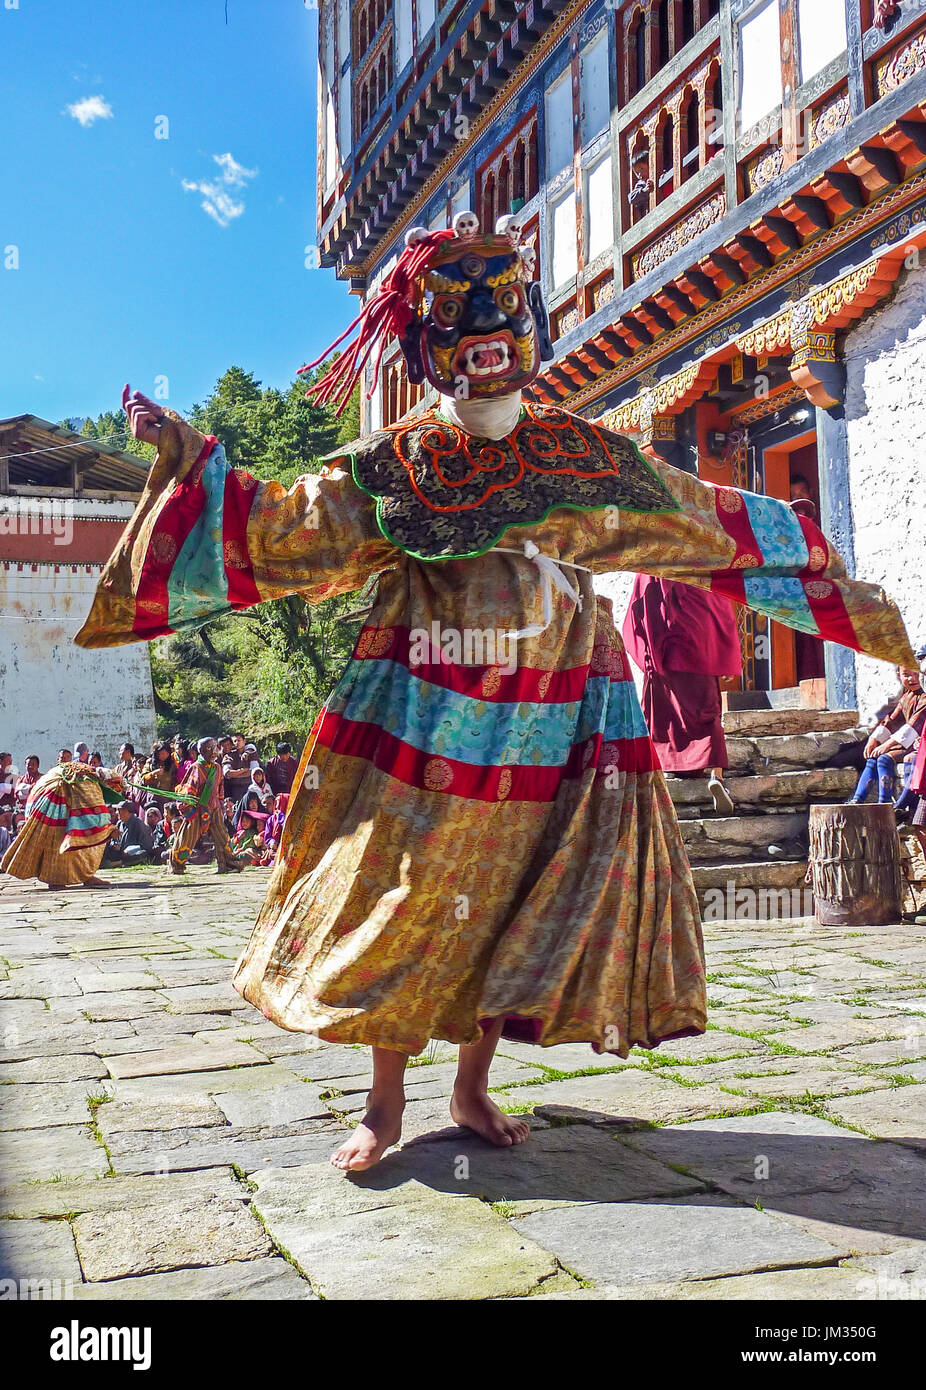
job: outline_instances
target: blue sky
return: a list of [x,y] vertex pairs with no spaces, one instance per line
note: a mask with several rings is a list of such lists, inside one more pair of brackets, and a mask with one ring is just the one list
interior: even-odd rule
[[[28,412],[53,420],[117,409],[124,380],[152,395],[158,376],[168,377],[170,405],[181,411],[205,397],[222,371],[234,363],[254,372],[265,385],[285,386],[301,363],[317,355],[348,323],[359,305],[331,270],[305,269],[304,247],[315,240],[317,12],[298,0],[226,0],[207,0],[0,0],[0,82],[2,197],[0,204],[0,417]],[[156,119],[167,116],[169,139],[155,139]],[[17,247],[19,269],[5,269],[9,246]]]

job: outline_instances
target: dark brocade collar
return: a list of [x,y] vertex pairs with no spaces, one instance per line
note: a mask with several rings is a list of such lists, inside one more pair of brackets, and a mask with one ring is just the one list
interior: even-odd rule
[[383,536],[412,557],[424,560],[468,558],[487,552],[514,526],[536,525],[555,509],[596,510],[610,507],[637,512],[678,511],[678,504],[632,440],[557,408],[528,405],[511,433],[499,441],[470,435],[435,410],[405,420],[362,441],[329,463],[350,457],[354,481],[377,501],[377,523]]

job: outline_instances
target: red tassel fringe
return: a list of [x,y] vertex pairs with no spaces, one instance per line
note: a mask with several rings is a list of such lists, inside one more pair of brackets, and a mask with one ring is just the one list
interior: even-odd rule
[[318,404],[338,403],[336,416],[342,413],[372,354],[376,351],[372,386],[366,397],[371,399],[377,382],[382,355],[390,338],[401,336],[409,326],[417,304],[419,279],[424,274],[441,243],[455,236],[452,229],[441,229],[406,247],[396,264],[377,291],[345,331],[317,359],[297,369],[300,375],[308,372],[325,360],[356,327],[359,331],[328,372],[305,393]]

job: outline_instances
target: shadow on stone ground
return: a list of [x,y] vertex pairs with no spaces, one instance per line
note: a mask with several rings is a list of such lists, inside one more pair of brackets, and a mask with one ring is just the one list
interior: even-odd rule
[[231,988],[231,968],[255,917],[268,875],[255,869],[232,881],[196,867],[181,879],[141,868],[112,874],[109,891],[46,892],[37,886],[0,882],[0,1274],[7,1297],[289,1299],[912,1298],[926,1295],[926,930],[908,925],[838,934],[809,922],[715,923],[706,928],[711,1027],[706,1035],[620,1060],[573,1043],[542,1050],[503,1041],[490,1078],[501,1106],[530,1119],[531,1140],[515,1149],[494,1150],[448,1123],[454,1049],[437,1043],[408,1070],[406,1139],[375,1171],[346,1179],[326,1159],[362,1112],[369,1079],[369,1053],[278,1030]]

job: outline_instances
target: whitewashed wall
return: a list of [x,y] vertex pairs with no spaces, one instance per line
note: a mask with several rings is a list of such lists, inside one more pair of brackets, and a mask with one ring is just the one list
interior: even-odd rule
[[[597,575],[594,580],[594,587],[596,591],[611,601],[615,623],[618,633],[621,633],[636,573],[620,571],[605,575]],[[642,674],[631,660],[630,665],[637,685],[638,691],[642,691]]]
[[156,729],[147,643],[94,651],[77,648],[72,639],[88,614],[100,569],[62,565],[56,574],[54,564],[25,565],[20,573],[14,564],[0,567],[0,749],[11,751],[21,772],[27,754],[38,753],[43,770],[51,764],[59,747],[82,740],[101,752],[105,762],[115,761],[120,743],[127,739],[148,750]]
[[[915,648],[926,639],[926,552],[922,536],[926,496],[926,268],[904,272],[894,298],[882,309],[869,315],[847,336],[845,350],[848,372],[846,408],[849,456],[849,476],[855,540],[856,575],[860,578],[880,584],[900,603]],[[865,720],[897,689],[890,666],[861,656],[856,660],[859,710]]]

